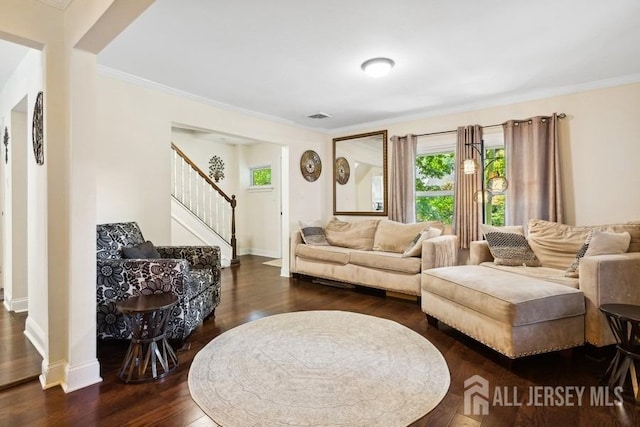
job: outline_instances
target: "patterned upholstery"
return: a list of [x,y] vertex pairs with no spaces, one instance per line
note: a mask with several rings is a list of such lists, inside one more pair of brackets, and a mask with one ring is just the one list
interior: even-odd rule
[[116,302],[134,295],[167,292],[174,292],[178,297],[178,303],[174,307],[172,315],[167,324],[167,338],[184,339],[208,316],[213,314],[220,301],[220,247],[156,247],[161,255],[161,259],[122,259],[122,247],[134,246],[145,241],[136,222],[103,224],[97,226],[97,333],[100,338],[128,339],[131,335],[123,315],[115,307]]

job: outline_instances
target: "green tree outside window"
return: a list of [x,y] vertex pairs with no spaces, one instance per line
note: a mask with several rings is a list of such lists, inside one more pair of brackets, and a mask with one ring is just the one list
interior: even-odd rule
[[271,185],[271,167],[264,167],[262,168],[255,168],[251,169],[251,186],[264,186]]

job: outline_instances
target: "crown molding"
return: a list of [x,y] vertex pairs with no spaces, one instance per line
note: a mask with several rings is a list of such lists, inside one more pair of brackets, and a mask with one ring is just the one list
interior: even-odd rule
[[326,129],[316,128],[304,126],[290,120],[238,107],[217,101],[195,94],[177,89],[146,79],[118,70],[99,64],[97,68],[100,75],[117,79],[139,86],[160,91],[167,94],[205,104],[217,108],[235,112],[261,119],[301,129],[309,130],[327,135],[329,131]]
[[72,0],[39,0],[43,3],[61,10],[65,10]]
[[508,105],[524,102],[583,92],[636,83],[640,82],[640,74],[632,74],[623,76],[595,81],[564,86],[556,88],[525,92],[520,94],[494,98],[486,101],[463,104],[455,106],[441,108],[435,107],[432,109],[405,115],[401,115],[394,118],[362,123],[329,130],[327,132],[334,136],[347,133],[360,132],[364,129],[377,128],[393,125],[400,123],[447,115],[467,112]]
[[618,86],[640,82],[640,74],[634,74],[612,78],[549,89],[525,92],[515,95],[503,96],[480,102],[475,102],[448,107],[437,107],[378,121],[365,122],[333,129],[309,127],[283,118],[237,107],[177,89],[98,64],[98,71],[100,75],[115,78],[136,85],[160,91],[167,94],[188,99],[214,107],[243,114],[277,123],[320,133],[331,136],[337,136],[348,133],[359,132],[365,129],[384,127],[400,123],[447,115],[467,112],[508,105],[535,100]]

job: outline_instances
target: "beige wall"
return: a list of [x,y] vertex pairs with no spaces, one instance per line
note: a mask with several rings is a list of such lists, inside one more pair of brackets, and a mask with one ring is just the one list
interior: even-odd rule
[[636,189],[640,188],[640,169],[636,165],[640,155],[640,139],[635,129],[640,115],[640,83],[636,83],[525,102],[479,110],[402,122],[354,130],[351,134],[387,128],[390,135],[418,134],[451,130],[463,125],[473,124],[490,125],[501,123],[510,119],[522,119],[538,115],[546,115],[556,112],[567,113],[567,118],[560,121],[562,176],[564,187],[566,222],[579,225],[597,224],[640,220],[640,194]]
[[[145,237],[160,245],[170,243],[170,145],[172,138],[172,125],[212,130],[289,148],[290,180],[284,203],[290,211],[290,227],[296,227],[298,219],[326,219],[331,210],[330,201],[322,196],[331,192],[331,137],[324,134],[221,109],[183,97],[136,85],[102,74],[98,79],[97,170],[97,223],[135,220],[140,224]],[[309,184],[299,172],[299,160],[303,152],[309,149],[317,151],[325,163],[325,169],[318,181]],[[245,209],[240,200],[238,210]],[[238,230],[239,237],[245,231]]]

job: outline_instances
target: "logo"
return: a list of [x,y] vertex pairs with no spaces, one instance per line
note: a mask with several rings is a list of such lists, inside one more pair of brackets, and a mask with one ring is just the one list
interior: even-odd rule
[[489,381],[479,375],[475,375],[464,381],[464,414],[473,415],[488,415],[489,411]]
[[528,406],[532,407],[551,406],[620,406],[623,402],[622,387],[570,385],[553,386],[545,385],[533,385],[524,390],[517,386],[495,386],[490,393],[489,381],[480,375],[474,375],[464,381],[464,415],[488,415],[490,406],[497,407],[513,407]]

